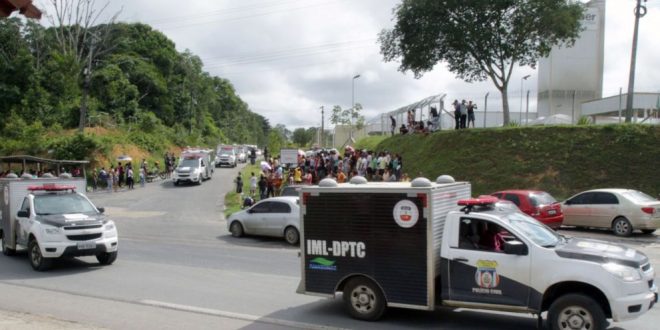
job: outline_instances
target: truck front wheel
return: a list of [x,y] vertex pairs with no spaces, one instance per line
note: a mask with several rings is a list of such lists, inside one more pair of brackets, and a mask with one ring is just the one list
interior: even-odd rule
[[605,329],[607,325],[606,317],[601,306],[593,298],[580,294],[567,294],[562,296],[552,303],[548,312],[548,321],[550,330],[587,329]]
[[28,253],[31,265],[34,270],[39,271],[45,271],[51,268],[53,260],[50,258],[45,258],[42,254],[38,243],[35,239],[31,239],[28,244]]
[[115,261],[117,257],[118,251],[113,251],[115,252],[105,252],[97,254],[96,257],[100,264],[103,265],[110,265]]
[[343,292],[343,300],[351,316],[359,320],[372,321],[378,320],[383,314],[385,310],[386,304],[384,296],[380,288],[372,281],[363,277],[358,277],[350,280],[346,285]]

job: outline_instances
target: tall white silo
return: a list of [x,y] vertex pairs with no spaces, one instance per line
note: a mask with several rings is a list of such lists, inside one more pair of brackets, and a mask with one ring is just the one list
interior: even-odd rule
[[605,0],[592,0],[586,4],[587,8],[582,22],[584,29],[572,47],[554,47],[548,57],[539,60],[538,71],[538,102],[537,109],[539,117],[560,114],[572,116],[577,122],[580,110],[580,106],[582,102],[602,97],[604,50],[605,24]]

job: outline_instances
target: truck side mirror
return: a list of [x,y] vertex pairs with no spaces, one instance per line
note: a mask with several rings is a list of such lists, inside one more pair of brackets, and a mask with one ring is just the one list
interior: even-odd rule
[[99,213],[103,214],[105,212],[105,208],[103,207],[97,207],[97,209],[99,212]]
[[527,255],[528,253],[528,249],[526,245],[522,242],[517,240],[513,240],[509,241],[505,241],[504,246],[504,254],[519,255]]
[[29,216],[29,211],[27,210],[21,210],[17,212],[17,217],[24,218],[30,217]]

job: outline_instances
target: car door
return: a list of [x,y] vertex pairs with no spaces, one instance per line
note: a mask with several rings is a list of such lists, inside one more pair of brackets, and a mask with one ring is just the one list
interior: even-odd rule
[[270,207],[271,201],[263,201],[258,203],[249,209],[247,212],[248,213],[244,221],[245,226],[248,233],[258,235],[264,235],[267,230],[265,227],[265,218],[268,214]]
[[579,194],[568,200],[562,205],[564,215],[564,219],[563,223],[566,225],[581,226],[592,226],[593,221],[591,217],[590,209],[595,200],[595,192],[584,192],[586,193]]
[[284,227],[287,223],[287,219],[291,216],[292,209],[288,203],[279,201],[271,201],[271,206],[267,217],[264,218],[265,224],[266,229],[267,227],[267,235],[272,236],[276,236],[280,237],[283,236]]
[[[28,235],[28,231],[30,227],[30,223],[29,216],[31,212],[30,205],[30,201],[28,197],[25,197],[19,211],[16,215],[16,224],[19,226],[16,229],[17,237],[17,241],[24,245],[27,241]],[[28,216],[26,217],[19,217],[18,214],[23,211],[27,212]]]
[[[450,246],[447,253],[449,277],[449,300],[464,303],[468,303],[523,307],[529,305],[530,287],[529,289],[531,259],[529,255],[511,255],[485,247],[481,243],[489,225],[492,229],[508,232],[506,228],[488,220],[480,219],[469,215],[460,218],[459,230],[454,230],[452,235],[459,235],[456,246]],[[506,240],[518,240],[515,236],[508,234]]]
[[595,202],[591,206],[591,217],[594,221],[591,225],[595,227],[610,228],[613,220],[619,213],[619,208],[620,206],[618,198],[612,193],[608,192],[595,192]]

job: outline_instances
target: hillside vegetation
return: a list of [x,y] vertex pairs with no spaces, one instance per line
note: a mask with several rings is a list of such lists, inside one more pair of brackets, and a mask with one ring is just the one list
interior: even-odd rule
[[413,177],[422,176],[433,179],[442,174],[450,174],[457,180],[472,182],[473,195],[485,194],[504,189],[538,189],[547,191],[558,199],[563,199],[583,190],[599,188],[630,188],[640,190],[654,196],[660,195],[660,177],[658,173],[660,158],[660,127],[635,125],[608,125],[604,126],[562,126],[484,129],[472,129],[457,131],[444,131],[426,135],[398,135],[382,140],[374,149],[380,151],[385,150],[403,155],[404,172]]

